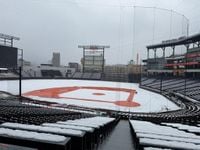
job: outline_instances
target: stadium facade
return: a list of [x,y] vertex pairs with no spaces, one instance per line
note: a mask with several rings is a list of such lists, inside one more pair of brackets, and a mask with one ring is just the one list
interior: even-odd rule
[[[181,77],[185,76],[190,77],[200,77],[200,34],[190,36],[186,37],[181,37],[177,39],[162,41],[162,43],[147,46],[147,59],[143,61],[146,64],[147,68],[147,74],[150,75],[157,75],[162,73],[163,74],[167,76],[177,76]],[[177,55],[176,52],[176,47],[179,46],[185,46],[186,50],[186,52]],[[166,57],[165,53],[166,53],[168,47],[171,48],[171,55],[167,57]],[[158,58],[156,52],[161,49],[163,53],[163,56]],[[154,54],[154,57],[152,58],[149,57],[149,54],[152,50]]]

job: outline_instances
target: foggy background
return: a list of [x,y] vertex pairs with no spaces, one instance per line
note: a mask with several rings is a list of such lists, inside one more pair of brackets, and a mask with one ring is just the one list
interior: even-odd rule
[[[159,43],[163,40],[172,39],[187,35],[187,18],[189,19],[190,25],[190,34],[200,33],[200,22],[199,13],[200,0],[120,0],[37,0],[0,0],[0,33],[13,35],[21,38],[20,41],[15,42],[16,47],[24,49],[24,59],[30,61],[34,64],[47,63],[52,57],[53,52],[61,52],[61,64],[66,66],[68,62],[80,62],[82,55],[82,49],[78,49],[78,45],[88,45],[92,44],[103,45],[109,45],[112,47],[106,50],[105,56],[106,60],[106,64],[127,64],[130,59],[136,60],[137,52],[142,59],[146,58],[146,52],[145,45]],[[146,8],[149,7],[154,7],[168,9],[170,10],[164,10],[153,8]],[[166,54],[170,55],[170,51]]]

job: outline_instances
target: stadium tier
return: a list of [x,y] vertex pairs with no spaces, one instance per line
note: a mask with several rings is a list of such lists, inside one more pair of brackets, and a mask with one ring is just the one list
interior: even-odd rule
[[[176,39],[164,41],[161,43],[147,46],[147,59],[142,61],[146,64],[147,70],[147,75],[150,76],[162,75],[163,76],[172,76],[177,77],[175,76],[184,77],[188,77],[199,78],[200,66],[200,43],[199,45],[200,38],[200,34],[196,34],[191,36],[185,37],[181,37]],[[175,48],[179,46],[183,46],[182,51],[177,52],[175,51],[179,51]],[[158,50],[161,50],[163,54],[162,53],[162,57],[158,57],[157,54]],[[154,56],[152,59],[150,56],[150,52],[152,51],[154,52]],[[166,55],[167,51],[168,53],[172,53],[168,56]],[[166,48],[171,48],[171,52],[170,50]]]

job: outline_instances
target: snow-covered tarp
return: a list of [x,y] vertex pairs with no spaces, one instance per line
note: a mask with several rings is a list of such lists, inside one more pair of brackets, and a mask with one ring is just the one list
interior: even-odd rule
[[[54,102],[60,104],[64,104],[73,105],[92,108],[96,108],[112,110],[120,111],[133,112],[159,112],[169,110],[176,110],[180,108],[160,94],[155,93],[139,88],[139,85],[134,83],[124,83],[114,82],[98,81],[76,80],[22,80],[22,92],[25,93],[36,90],[43,89],[61,87],[100,87],[119,88],[123,88],[136,90],[137,93],[134,96],[133,101],[141,105],[137,107],[130,107],[120,106],[112,103],[118,101],[126,101],[129,96],[128,92],[118,91],[112,91],[89,89],[84,89],[80,88],[79,90],[63,93],[58,96],[62,97],[58,99],[57,98],[53,98],[37,96],[30,96],[28,97],[36,99],[39,101],[43,101]],[[0,81],[0,91],[7,91],[13,94],[18,94],[18,89],[11,86],[16,86],[18,83],[18,81]],[[104,100],[108,102],[88,101],[84,101],[80,99],[82,99]],[[100,95],[96,95],[93,93],[99,93],[99,92],[104,94]]]

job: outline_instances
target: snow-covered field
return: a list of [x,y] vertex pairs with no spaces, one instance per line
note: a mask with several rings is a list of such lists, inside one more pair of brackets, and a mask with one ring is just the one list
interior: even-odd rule
[[[137,94],[134,96],[133,101],[138,103],[141,105],[137,107],[127,107],[119,106],[113,103],[115,101],[126,101],[129,96],[129,92],[119,91],[102,90],[94,89],[81,89],[69,92],[63,93],[58,96],[62,97],[58,99],[56,98],[43,97],[35,96],[28,96],[39,100],[46,101],[55,102],[59,104],[69,104],[87,107],[98,108],[113,110],[132,112],[155,112],[166,111],[166,107],[169,110],[173,110],[180,109],[176,105],[164,97],[158,94],[139,88],[138,84],[128,83],[109,82],[103,81],[96,81],[74,80],[23,80],[22,83],[22,92],[25,93],[36,90],[51,88],[66,87],[75,87],[73,86],[82,87],[100,87],[119,88],[123,88],[136,90]],[[14,94],[18,94],[18,89],[17,87],[18,81],[0,81],[0,91],[6,91],[10,92]],[[86,101],[82,99],[98,100],[96,101]],[[97,92],[97,95],[93,94]],[[99,99],[101,102],[98,102]]]

